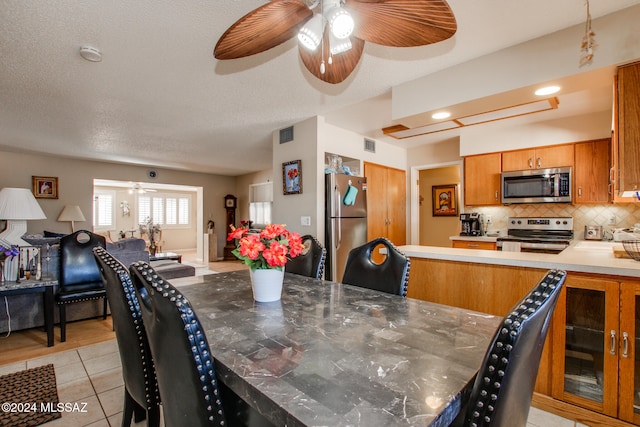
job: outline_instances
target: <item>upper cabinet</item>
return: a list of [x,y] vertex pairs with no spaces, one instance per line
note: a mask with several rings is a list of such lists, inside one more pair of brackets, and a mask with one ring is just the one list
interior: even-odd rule
[[464,158],[464,180],[465,186],[464,191],[465,197],[464,202],[465,206],[501,205],[500,183],[501,173],[501,153],[491,153],[480,155],[468,156]]
[[610,195],[608,183],[610,163],[610,139],[604,139],[591,141],[576,143],[575,148],[574,189],[575,192],[574,203],[579,204],[585,204],[608,203],[610,200]]
[[614,134],[612,151],[613,163],[611,176],[614,195],[614,201],[632,201],[632,198],[621,198],[623,192],[635,192],[640,191],[640,63],[636,63],[618,68],[616,98],[617,114],[614,114]]
[[574,149],[573,144],[567,144],[554,146],[541,147],[504,152],[502,154],[502,171],[511,171],[573,166],[574,164]]

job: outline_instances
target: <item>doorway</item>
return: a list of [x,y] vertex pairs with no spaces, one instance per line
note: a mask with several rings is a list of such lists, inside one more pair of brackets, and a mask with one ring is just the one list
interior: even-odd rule
[[[462,180],[462,161],[413,167],[411,171],[412,177],[412,201],[411,205],[412,211],[412,221],[411,236],[412,244],[445,247],[451,247],[450,237],[459,234],[460,230],[459,219],[459,214],[464,206]],[[453,216],[434,216],[432,195],[434,186],[448,186],[455,185],[457,191],[455,203],[458,208],[458,214]]]
[[[204,258],[204,240],[198,237],[204,235],[202,222],[203,210],[203,188],[195,186],[94,179],[94,209],[93,216],[94,231],[109,237],[111,241],[119,239],[121,235],[139,237],[139,224],[145,220],[141,216],[157,216],[153,223],[159,223],[162,231],[162,251],[181,252],[187,251],[195,254],[196,261],[201,262]],[[105,195],[105,203],[102,207],[112,219],[100,221],[100,195]],[[146,208],[150,215],[143,214]]]

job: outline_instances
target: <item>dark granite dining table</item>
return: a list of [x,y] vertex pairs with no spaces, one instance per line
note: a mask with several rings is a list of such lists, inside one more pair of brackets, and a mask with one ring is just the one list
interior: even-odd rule
[[271,303],[257,303],[253,300],[249,274],[247,270],[195,277],[192,284],[178,288],[189,300],[204,328],[221,381],[278,426],[446,426],[455,418],[462,404],[463,391],[470,389],[492,336],[500,320],[495,316],[379,292],[363,288],[286,273],[281,301]]

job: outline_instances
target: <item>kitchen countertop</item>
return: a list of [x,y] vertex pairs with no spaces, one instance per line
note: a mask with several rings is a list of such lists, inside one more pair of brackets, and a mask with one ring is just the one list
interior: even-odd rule
[[[569,271],[640,278],[640,262],[632,259],[614,257],[612,248],[614,244],[622,246],[620,242],[589,241],[574,239],[569,247],[558,254],[546,254],[523,252],[508,252],[489,250],[460,249],[456,248],[412,245],[399,246],[399,249],[409,257],[489,264],[548,269],[560,269]],[[469,240],[469,236],[460,236]]]

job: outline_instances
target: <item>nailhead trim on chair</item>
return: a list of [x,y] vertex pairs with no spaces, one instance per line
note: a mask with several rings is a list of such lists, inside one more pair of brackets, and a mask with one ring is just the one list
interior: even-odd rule
[[390,247],[407,258],[407,264],[406,273],[403,279],[402,292],[402,296],[406,297],[408,290],[408,284],[410,273],[410,271],[411,259],[404,254],[404,252],[400,251],[393,242],[386,238],[383,238]]
[[500,396],[502,380],[509,366],[511,351],[522,330],[523,322],[536,312],[550,296],[555,288],[565,280],[566,272],[557,270],[549,270],[545,276],[529,294],[523,304],[519,305],[516,309],[506,316],[502,323],[499,335],[493,349],[491,349],[490,362],[484,371],[478,373],[484,385],[480,392],[480,398],[477,402],[475,410],[471,413],[470,427],[487,426],[492,422],[493,413],[495,409],[494,405]]
[[66,304],[70,304],[78,302],[86,301],[103,299],[103,297],[88,297],[90,298],[75,299],[72,301],[60,301],[56,303],[59,305]]
[[[209,416],[209,420],[213,422],[217,416],[222,417],[223,411],[215,374],[213,360],[209,351],[208,344],[188,300],[172,285],[155,272],[146,262],[138,261],[131,266],[139,271],[148,284],[156,290],[157,294],[170,301],[177,307],[181,314],[181,318],[184,324],[188,339],[191,345],[192,354],[195,360]],[[221,420],[219,425],[224,426],[225,422]]]
[[116,259],[103,248],[96,248],[94,251],[99,257],[117,273],[120,281],[125,290],[125,294],[135,326],[136,332],[138,339],[138,347],[140,352],[144,370],[145,384],[145,393],[147,405],[147,410],[154,406],[158,406],[161,402],[158,386],[156,381],[154,381],[154,386],[151,391],[149,387],[149,371],[155,376],[155,368],[152,357],[145,352],[144,341],[146,337],[144,331],[141,327],[142,321],[139,304],[136,297],[134,299],[135,291],[128,273]]

